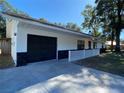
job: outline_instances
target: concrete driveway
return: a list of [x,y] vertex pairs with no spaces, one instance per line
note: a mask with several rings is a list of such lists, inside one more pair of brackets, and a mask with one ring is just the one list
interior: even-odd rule
[[71,63],[67,63],[64,59],[59,62],[54,61],[56,60],[52,60],[50,61],[35,63],[26,65],[28,66],[14,68],[10,69],[2,70],[0,70],[0,93],[124,93],[124,77],[121,77],[103,72],[95,70],[88,68],[82,67]]

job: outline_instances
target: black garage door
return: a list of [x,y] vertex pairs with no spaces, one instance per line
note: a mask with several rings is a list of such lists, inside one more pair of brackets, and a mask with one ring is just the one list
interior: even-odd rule
[[57,38],[51,37],[42,36],[32,35],[28,35],[28,39],[27,50],[28,54],[27,52],[28,56],[28,61],[31,62],[43,61],[44,60],[56,59],[57,44]]

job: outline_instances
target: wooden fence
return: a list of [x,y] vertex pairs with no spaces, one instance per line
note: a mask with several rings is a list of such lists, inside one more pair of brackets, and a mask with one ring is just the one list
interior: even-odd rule
[[10,55],[11,53],[11,39],[7,38],[3,38],[5,39],[0,39],[0,55]]

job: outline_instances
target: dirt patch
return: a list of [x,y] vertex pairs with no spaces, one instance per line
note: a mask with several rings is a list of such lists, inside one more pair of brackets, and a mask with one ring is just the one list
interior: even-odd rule
[[12,60],[11,56],[7,55],[0,55],[0,69],[2,69],[14,67],[14,64]]

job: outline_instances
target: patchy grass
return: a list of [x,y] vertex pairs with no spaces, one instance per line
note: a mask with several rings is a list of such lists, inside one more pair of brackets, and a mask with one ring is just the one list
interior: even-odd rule
[[86,59],[78,61],[79,62],[74,62],[79,65],[88,67],[93,68],[99,70],[100,70],[111,73],[116,74],[122,76],[124,76],[124,54],[123,53],[121,54],[109,53],[105,53],[107,54],[102,54],[102,55]]
[[14,67],[14,63],[12,62],[12,58],[10,56],[6,55],[0,55],[0,69],[1,69],[7,68]]

